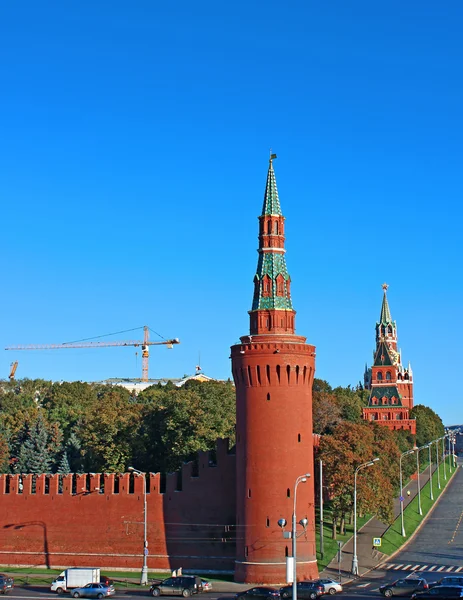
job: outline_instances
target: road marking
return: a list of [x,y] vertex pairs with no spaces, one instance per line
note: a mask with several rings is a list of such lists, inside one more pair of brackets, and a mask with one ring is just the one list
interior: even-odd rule
[[423,565],[419,570],[419,571],[423,571],[427,569],[428,567],[428,565]]
[[454,571],[456,572],[460,572],[463,568],[463,566],[459,567]]
[[441,572],[445,567],[446,566],[442,566],[438,568],[436,572]]
[[405,566],[404,565],[403,570],[408,570],[412,565],[413,564],[409,564]]
[[418,565],[413,566],[411,569],[411,571],[414,571],[420,567],[419,563]]
[[446,571],[447,572],[451,572],[454,568],[454,566],[451,566],[447,568]]
[[402,564],[397,565],[395,568],[394,566],[394,570],[398,570],[402,568],[404,565]]
[[448,543],[453,543],[458,531],[462,521],[463,517],[463,513],[462,511],[459,518],[455,529],[453,533],[451,538]]
[[388,570],[396,566],[395,565],[394,563],[388,563],[390,564],[386,564],[384,568]]
[[371,582],[368,583],[360,584],[355,587],[361,588],[365,588],[369,586],[370,584],[371,586]]
[[429,571],[434,571],[436,569],[437,565],[432,565],[434,566],[429,567]]

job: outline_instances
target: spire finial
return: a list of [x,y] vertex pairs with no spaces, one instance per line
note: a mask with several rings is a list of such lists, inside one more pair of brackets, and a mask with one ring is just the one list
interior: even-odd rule
[[384,293],[381,310],[380,319],[380,323],[385,324],[392,323],[392,319],[388,303],[386,292],[389,286],[385,283],[383,283],[382,286]]
[[277,155],[273,153],[272,152],[272,148],[270,148],[269,151],[270,156],[269,161],[270,164],[272,164],[272,161],[277,158]]
[[382,286],[382,290],[383,288],[384,292],[386,292],[389,286],[387,283],[383,283]]

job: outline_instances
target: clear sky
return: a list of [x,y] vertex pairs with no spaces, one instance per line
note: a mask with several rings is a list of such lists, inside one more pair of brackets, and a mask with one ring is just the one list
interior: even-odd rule
[[[415,382],[415,402],[431,406],[447,424],[463,422],[461,390],[462,284],[463,45],[461,0],[338,1],[169,2],[104,0],[71,2],[25,0],[0,4],[0,188],[2,231],[0,240],[3,280],[0,345],[66,342],[147,325],[165,337],[180,337],[181,345],[168,352],[163,346],[151,350],[150,377],[176,377],[193,372],[200,353],[204,373],[217,378],[230,377],[229,346],[247,332],[257,254],[257,217],[261,209],[270,147],[278,154],[275,169],[282,210],[286,217],[287,259],[298,333],[317,346],[317,376],[337,385],[357,384],[373,355],[375,322],[379,318],[383,281],[390,285],[388,297],[405,363],[411,360]],[[101,350],[1,352],[0,377],[7,378],[11,361],[19,360],[17,377],[96,381],[109,377],[140,377],[142,365],[133,348]],[[112,338],[142,337],[142,331]]]

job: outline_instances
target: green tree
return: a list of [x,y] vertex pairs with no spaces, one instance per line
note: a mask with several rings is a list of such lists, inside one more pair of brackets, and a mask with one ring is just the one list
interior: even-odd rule
[[410,411],[410,418],[416,418],[416,443],[418,447],[425,445],[431,441],[443,436],[445,432],[445,428],[440,417],[430,408],[424,405],[418,404]]
[[20,450],[18,460],[15,469],[17,472],[38,474],[43,473],[49,473],[53,458],[50,455],[48,444],[49,442],[47,429],[42,415],[40,412],[37,418],[31,427],[27,426],[25,441]]

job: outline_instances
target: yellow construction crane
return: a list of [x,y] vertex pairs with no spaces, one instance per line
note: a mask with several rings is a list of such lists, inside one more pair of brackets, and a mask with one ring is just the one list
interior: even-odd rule
[[11,363],[10,368],[11,366],[9,377],[10,381],[13,381],[15,377],[15,375],[18,365],[18,361],[14,361],[16,362]]
[[[175,345],[180,343],[178,338],[154,342],[149,340],[149,326],[143,326],[144,336],[143,340],[110,341],[104,342],[99,342],[83,340],[75,342],[58,344],[36,345],[14,346],[6,347],[5,350],[39,350],[62,349],[91,348],[114,347],[128,346],[141,347],[142,353],[142,381],[148,381],[149,355],[149,346],[160,345],[165,345],[170,349]],[[10,374],[10,379],[14,378],[14,373],[16,366]],[[17,367],[17,360],[15,364]]]

